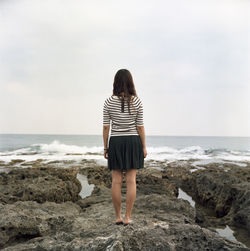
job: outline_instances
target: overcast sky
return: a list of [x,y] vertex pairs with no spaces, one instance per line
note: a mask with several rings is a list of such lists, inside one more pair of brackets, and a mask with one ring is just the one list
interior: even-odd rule
[[84,134],[102,134],[102,114],[104,101],[112,92],[114,74],[121,68],[126,68],[132,73],[138,95],[142,100],[144,108],[144,120],[146,135],[246,136],[250,136],[250,79],[249,75],[250,63],[249,37],[250,23],[250,6],[249,1],[239,0],[185,0],[181,1],[153,0],[101,1],[67,0],[0,0],[0,133]]

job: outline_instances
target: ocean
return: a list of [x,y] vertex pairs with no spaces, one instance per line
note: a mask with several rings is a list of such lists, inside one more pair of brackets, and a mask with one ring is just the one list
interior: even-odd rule
[[[27,161],[33,161],[39,159],[46,161],[57,160],[73,160],[78,161],[84,159],[90,159],[98,161],[103,164],[107,164],[107,160],[103,156],[103,143],[102,135],[63,135],[41,134],[0,134],[0,161],[8,162],[14,159],[21,159]],[[208,162],[226,162],[241,163],[250,161],[250,137],[220,137],[198,136],[146,136],[146,144],[148,154],[144,161],[152,160],[172,162],[178,160],[184,160],[199,159]]]

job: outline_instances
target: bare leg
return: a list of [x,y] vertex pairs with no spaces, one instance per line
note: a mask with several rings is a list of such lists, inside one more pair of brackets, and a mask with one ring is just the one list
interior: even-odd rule
[[124,223],[129,223],[130,221],[133,207],[136,197],[136,169],[131,169],[126,171],[126,182],[127,186],[126,197],[126,212],[125,216]]
[[115,210],[116,216],[116,222],[122,221],[121,214],[121,193],[122,175],[122,171],[120,170],[112,170],[112,197],[113,205]]

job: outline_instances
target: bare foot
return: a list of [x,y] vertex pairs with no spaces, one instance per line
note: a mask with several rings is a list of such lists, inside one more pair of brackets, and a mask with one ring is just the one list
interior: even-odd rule
[[125,225],[128,224],[132,223],[133,221],[131,219],[125,218],[123,222]]
[[123,223],[123,222],[122,218],[117,218],[115,222],[116,224],[119,223],[117,224],[121,223],[119,224]]

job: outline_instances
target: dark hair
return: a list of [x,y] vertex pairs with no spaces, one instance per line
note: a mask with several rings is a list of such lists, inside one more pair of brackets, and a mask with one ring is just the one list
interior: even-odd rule
[[[127,98],[128,108],[130,114],[131,95],[136,96],[138,96],[137,95],[134,84],[132,74],[126,69],[119,69],[115,75],[113,85],[113,95],[117,95],[122,102],[121,105],[121,112],[124,112],[124,105],[125,97]],[[123,92],[124,94],[120,93]]]

